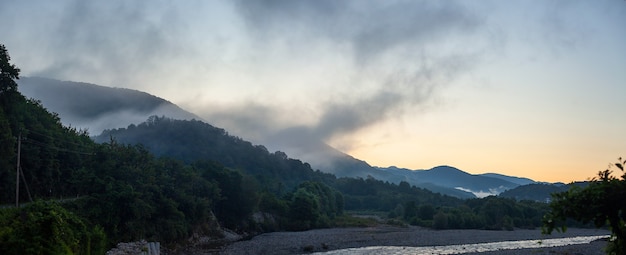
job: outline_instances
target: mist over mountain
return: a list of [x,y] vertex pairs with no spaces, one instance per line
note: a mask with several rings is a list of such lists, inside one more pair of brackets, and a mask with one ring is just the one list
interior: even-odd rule
[[339,177],[359,177],[364,178],[371,177],[392,183],[407,182],[414,186],[428,189],[432,191],[461,198],[478,197],[483,197],[491,195],[497,195],[506,190],[537,182],[528,178],[509,176],[497,173],[471,174],[450,166],[441,166],[426,170],[416,170],[394,167],[373,167],[365,161],[350,156],[330,146],[311,134],[311,129],[304,127],[296,127],[283,130],[265,138],[263,144],[271,144],[270,148],[276,149],[288,152],[290,156],[300,159],[311,164],[314,169],[319,169],[325,172],[332,173]]
[[[504,179],[480,175],[471,174],[450,166],[439,166],[426,170],[411,170],[392,166],[387,168],[377,168],[380,170],[398,175],[405,176],[410,183],[430,183],[442,187],[451,188],[471,193],[477,197],[483,197],[491,195],[497,195],[502,192],[519,186],[519,184],[508,181]],[[508,176],[500,175],[509,178]]]
[[486,173],[482,174],[478,174],[481,176],[497,178],[520,185],[525,185],[535,183],[537,183],[533,180],[528,178],[520,177],[509,176],[501,174],[495,173]]
[[182,109],[176,105],[164,99],[136,90],[120,88],[114,88],[81,82],[63,81],[38,77],[22,77],[17,81],[19,90],[27,97],[37,99],[50,111],[58,114],[64,125],[75,127],[81,129],[88,129],[91,135],[97,135],[105,129],[125,127],[131,124],[139,124],[152,115],[163,116],[176,119],[201,119],[197,116]]
[[[168,101],[141,91],[107,87],[85,83],[65,81],[34,77],[26,77],[19,80],[21,91],[27,96],[41,101],[44,106],[53,112],[57,112],[65,124],[80,128],[87,128],[94,137],[104,130],[130,127],[126,130],[119,130],[114,132],[117,138],[126,143],[140,143],[148,144],[160,142],[141,138],[145,135],[132,131],[132,126],[143,122],[151,116],[165,116],[172,119],[200,119],[195,115],[188,112]],[[398,184],[403,181],[417,187],[460,198],[469,198],[496,195],[506,190],[534,182],[530,179],[490,173],[490,174],[473,175],[453,167],[442,166],[427,170],[412,170],[394,167],[383,168],[371,166],[366,162],[346,154],[328,145],[307,127],[292,127],[262,138],[262,144],[271,144],[268,148],[272,151],[283,151],[292,158],[299,159],[310,164],[311,168],[334,174],[338,177],[371,178],[391,183]],[[157,155],[177,155],[182,158],[191,153],[183,147],[168,147],[166,143],[152,144],[153,150]],[[97,136],[96,140],[102,141],[109,139],[110,131],[104,135]],[[183,139],[182,129],[169,135]],[[226,158],[237,157],[232,155],[226,154],[219,157]],[[185,133],[194,131],[184,129]]]
[[426,189],[439,193],[460,198],[473,198],[476,196],[468,191],[456,189],[455,187],[440,185],[435,182],[424,181],[408,177],[409,172],[399,172],[385,171],[372,166],[365,161],[355,158],[336,149],[323,142],[322,140],[309,136],[309,129],[305,128],[289,128],[276,133],[265,140],[272,144],[272,148],[287,152],[292,157],[297,158],[309,163],[314,169],[318,169],[324,172],[331,173],[339,177],[368,178],[373,178],[391,183],[398,184],[403,181],[408,183],[414,186]]

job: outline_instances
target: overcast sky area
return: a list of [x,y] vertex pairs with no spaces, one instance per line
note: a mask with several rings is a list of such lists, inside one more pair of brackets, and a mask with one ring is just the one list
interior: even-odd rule
[[237,135],[255,142],[272,143],[264,138],[287,129],[299,128],[310,139],[321,139],[338,149],[373,165],[425,169],[440,165],[451,165],[472,173],[494,172],[552,182],[588,179],[626,153],[626,1],[620,0],[577,1],[346,1],[326,0],[304,1],[277,0],[259,1],[67,1],[0,1],[0,43],[5,44],[14,63],[22,70],[21,76],[37,76],[141,90],[166,99]]

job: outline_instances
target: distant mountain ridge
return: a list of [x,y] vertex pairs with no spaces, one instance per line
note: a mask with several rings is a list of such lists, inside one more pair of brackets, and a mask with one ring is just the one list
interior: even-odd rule
[[[26,96],[40,100],[45,107],[59,115],[65,124],[80,128],[87,127],[95,137],[101,130],[121,128],[141,123],[153,115],[183,120],[200,119],[199,117],[182,109],[169,101],[137,90],[114,88],[85,83],[65,81],[34,77],[25,77],[18,80],[20,89]],[[309,139],[301,139],[301,135],[306,135],[305,129],[291,128],[267,138],[282,142],[282,146],[289,149],[285,150],[291,157],[300,159],[310,164],[312,168],[334,174],[339,177],[373,178],[384,181],[397,184],[404,181],[414,186],[427,189],[439,193],[461,198],[469,198],[496,195],[506,190],[535,182],[527,178],[514,177],[493,173],[474,175],[450,166],[441,166],[426,170],[412,170],[394,167],[374,167],[363,161],[335,149],[322,141],[313,142]]]
[[378,168],[379,170],[405,176],[412,182],[425,183],[430,183],[445,187],[453,188],[471,193],[478,197],[482,197],[490,195],[497,195],[503,191],[517,187],[520,185],[501,178],[479,175],[473,175],[450,166],[439,166],[428,170],[412,170],[394,167],[382,168]]
[[81,82],[63,81],[38,77],[22,77],[17,81],[20,92],[27,97],[33,98],[41,101],[44,107],[58,114],[65,125],[81,128],[87,128],[92,135],[97,135],[105,129],[125,127],[131,124],[139,124],[152,115],[165,116],[175,119],[201,119],[196,115],[191,113],[166,100],[147,93],[136,90],[120,88],[114,88]]
[[301,139],[307,136],[307,129],[297,127],[284,130],[275,134],[270,140],[282,142],[274,144],[280,149],[287,152],[292,156],[300,159],[311,164],[311,166],[322,171],[332,173],[339,177],[356,177],[365,178],[370,177],[396,184],[405,181],[412,185],[443,194],[463,198],[481,197],[498,194],[506,190],[536,182],[530,179],[491,173],[473,175],[453,167],[445,166],[436,167],[429,170],[416,170],[394,167],[374,167],[365,162],[337,150],[322,141],[311,142],[315,139]]
[[503,197],[512,198],[519,200],[529,200],[543,202],[548,202],[552,200],[551,194],[559,192],[564,192],[568,190],[572,187],[579,187],[584,188],[590,183],[586,181],[584,182],[574,182],[569,184],[555,183],[533,183],[520,186],[519,187],[502,192],[499,196]]
[[537,182],[533,180],[528,178],[509,176],[496,173],[485,173],[483,174],[478,174],[482,176],[483,176],[496,178],[504,180],[520,185],[525,185],[535,183]]

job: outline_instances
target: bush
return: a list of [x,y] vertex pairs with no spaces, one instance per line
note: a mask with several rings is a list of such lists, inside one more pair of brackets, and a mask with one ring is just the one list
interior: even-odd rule
[[565,192],[552,194],[553,199],[550,205],[550,212],[544,216],[544,225],[543,232],[549,234],[555,229],[562,231],[566,230],[566,220],[569,218],[586,223],[594,223],[596,227],[602,227],[608,224],[612,234],[607,249],[607,254],[626,254],[626,203],[624,203],[624,197],[626,197],[626,172],[624,172],[624,167],[626,161],[619,157],[619,162],[612,165],[618,168],[625,173],[619,178],[612,176],[612,171],[609,169],[599,172],[598,177],[593,179],[587,187],[583,188],[574,187]]
[[441,211],[440,211],[436,213],[433,218],[433,228],[438,229],[444,229],[448,228],[448,215],[445,213]]
[[104,254],[106,248],[106,235],[101,227],[88,228],[81,219],[54,202],[37,201],[20,208],[9,208],[0,210],[0,254]]

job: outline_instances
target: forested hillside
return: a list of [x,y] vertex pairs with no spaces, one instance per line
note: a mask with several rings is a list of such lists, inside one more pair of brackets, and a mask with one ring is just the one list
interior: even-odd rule
[[[540,227],[542,214],[547,208],[545,204],[527,201],[522,203],[512,199],[492,197],[476,200],[464,200],[440,194],[402,182],[395,184],[378,180],[374,178],[336,178],[332,175],[312,170],[309,164],[290,158],[282,152],[271,153],[262,146],[254,145],[239,138],[231,136],[225,131],[200,121],[176,120],[153,116],[146,122],[139,125],[131,125],[126,128],[107,130],[95,139],[101,142],[114,140],[119,143],[142,144],[149,150],[158,155],[171,157],[188,162],[204,159],[213,160],[253,177],[260,186],[276,195],[290,190],[299,182],[313,179],[341,192],[346,210],[359,211],[386,212],[392,218],[397,218],[412,224],[430,227],[445,228],[476,228],[503,229],[517,227]],[[419,214],[420,210],[433,212]],[[439,215],[436,225],[434,215]]]
[[251,176],[266,189],[276,194],[281,195],[290,191],[301,182],[313,180],[324,183],[341,191],[346,198],[346,209],[353,210],[376,210],[388,211],[394,208],[397,204],[412,200],[418,201],[436,206],[461,204],[462,200],[452,197],[442,195],[420,188],[413,188],[397,189],[408,185],[405,181],[402,185],[376,180],[372,178],[339,178],[327,173],[312,170],[309,164],[296,159],[289,158],[285,153],[279,151],[271,153],[263,145],[254,145],[237,137],[231,136],[224,130],[203,122],[195,120],[177,120],[153,116],[141,124],[113,130],[105,130],[100,136],[93,138],[99,142],[114,141],[127,144],[141,144],[155,155],[171,157],[187,162],[194,162],[200,160],[210,160],[218,162],[231,169],[235,169]]
[[[10,58],[4,46],[0,45],[0,57],[2,72],[0,78],[0,147],[1,170],[0,179],[0,199],[5,206],[0,210],[0,254],[40,254],[43,250],[50,254],[87,253],[100,254],[117,242],[144,239],[160,241],[166,244],[174,244],[195,234],[220,237],[222,227],[249,232],[254,232],[283,229],[304,229],[330,225],[333,217],[342,214],[343,200],[340,193],[321,183],[309,181],[299,183],[290,190],[277,189],[279,193],[269,192],[270,188],[257,184],[256,178],[209,160],[201,160],[190,163],[168,158],[156,158],[141,145],[124,145],[114,142],[99,144],[92,141],[85,132],[62,126],[58,116],[45,110],[38,101],[27,99],[18,91],[15,81],[19,76],[19,69],[9,63]],[[268,223],[250,221],[251,214],[259,209],[270,211],[274,220]],[[20,166],[19,197],[15,198],[18,161]],[[290,167],[285,156],[276,155],[284,169]],[[308,171],[293,170],[304,176],[314,173],[309,167]],[[17,201],[21,206],[17,208],[11,206]]]
[[571,188],[575,186],[581,188],[586,187],[590,182],[576,182],[565,185],[566,184],[559,184],[537,183],[524,185],[504,192],[498,196],[509,198],[513,198],[517,200],[526,200],[539,201],[544,202],[551,201],[552,197],[551,195],[555,193],[559,193],[568,191]]
[[176,120],[164,117],[151,116],[146,122],[136,125],[131,125],[127,128],[123,128],[112,130],[105,130],[101,135],[93,138],[98,142],[116,141],[126,144],[141,144],[157,156],[165,156],[175,158],[186,163],[191,163],[201,160],[208,160],[215,161],[231,169],[240,170],[258,179],[262,185],[279,194],[289,191],[303,181],[314,180],[328,183],[336,177],[332,175],[312,170],[309,164],[290,158],[284,153],[279,151],[271,154],[263,145],[255,145],[240,138],[229,135],[226,131],[197,120]]
[[[57,113],[64,125],[87,128],[91,135],[99,135],[102,130],[126,127],[131,124],[138,125],[153,115],[176,119],[200,119],[198,117],[161,98],[141,91],[101,86],[87,83],[57,80],[38,77],[22,77],[18,82],[19,91],[26,96],[41,100],[42,105],[52,112]],[[535,182],[529,179],[518,178],[496,174],[471,175],[460,171],[444,171],[450,167],[438,167],[428,170],[413,170],[394,167],[373,167],[366,162],[355,158],[333,148],[321,140],[311,139],[306,128],[289,128],[259,140],[266,142],[273,148],[279,148],[291,157],[309,163],[313,169],[318,169],[324,172],[333,174],[338,177],[368,178],[370,176],[376,179],[398,184],[402,181],[435,192],[461,198],[472,198],[493,195],[516,186]],[[125,131],[119,134],[127,140],[138,140],[136,132]],[[163,148],[169,150],[163,153],[181,153],[180,148],[169,148]],[[108,141],[108,137],[103,137],[104,141]]]

